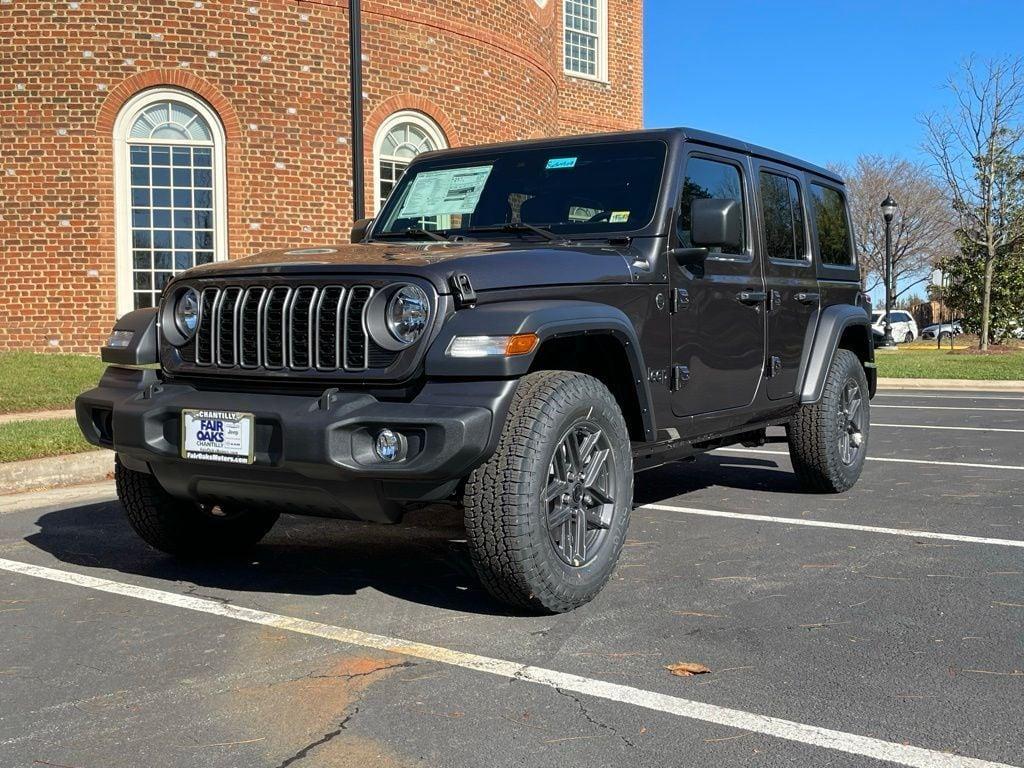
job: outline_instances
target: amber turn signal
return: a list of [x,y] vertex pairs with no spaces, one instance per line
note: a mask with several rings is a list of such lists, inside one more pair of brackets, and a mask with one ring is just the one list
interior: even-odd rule
[[534,333],[525,333],[511,336],[506,344],[505,355],[510,356],[522,355],[531,353],[536,347],[539,341],[539,337]]

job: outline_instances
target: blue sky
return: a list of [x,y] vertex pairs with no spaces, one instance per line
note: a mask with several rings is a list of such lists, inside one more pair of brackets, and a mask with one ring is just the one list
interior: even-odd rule
[[851,161],[861,153],[901,154],[918,158],[921,133],[916,117],[946,104],[943,82],[965,56],[994,57],[1024,53],[1024,0],[889,0],[710,0],[645,0],[645,122],[648,127],[683,125],[728,134],[821,164]]

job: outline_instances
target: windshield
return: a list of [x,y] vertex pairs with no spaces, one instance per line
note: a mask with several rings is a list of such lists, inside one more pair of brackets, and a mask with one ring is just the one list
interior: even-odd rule
[[373,236],[430,232],[440,232],[446,235],[471,235],[481,230],[515,231],[529,237],[539,233],[523,224],[559,235],[602,235],[638,229],[651,222],[658,199],[667,148],[662,141],[567,145],[543,148],[504,149],[492,155],[477,155],[471,158],[426,160],[409,169],[386,204]]

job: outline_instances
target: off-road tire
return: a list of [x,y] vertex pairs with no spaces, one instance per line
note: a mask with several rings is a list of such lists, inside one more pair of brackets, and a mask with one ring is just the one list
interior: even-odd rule
[[[542,371],[525,376],[516,389],[495,454],[469,477],[464,498],[465,522],[472,561],[484,587],[498,600],[533,611],[556,613],[573,610],[594,598],[610,578],[620,554],[627,530],[633,495],[632,455],[628,431],[618,404],[604,384],[590,376],[574,372]],[[599,426],[607,438],[616,486],[613,517],[593,560],[578,568],[562,561],[548,533],[548,507],[541,501],[554,453],[564,434],[583,418]]]
[[[869,387],[863,366],[857,356],[851,351],[843,348],[837,350],[828,372],[821,397],[817,403],[802,406],[787,427],[789,451],[796,476],[804,490],[822,493],[841,493],[854,485],[860,476],[867,451],[870,421]],[[840,412],[842,392],[850,380],[857,384],[861,392],[863,414],[862,443],[852,464],[845,464],[841,458],[838,439],[841,429],[845,428]]]
[[115,465],[116,489],[132,528],[147,544],[164,553],[184,558],[200,558],[204,559],[236,556],[247,551],[257,544],[273,526],[278,517],[278,513],[258,509],[244,510],[224,509],[222,516],[215,515],[209,507],[173,497],[167,493],[152,475],[128,469],[118,460]]

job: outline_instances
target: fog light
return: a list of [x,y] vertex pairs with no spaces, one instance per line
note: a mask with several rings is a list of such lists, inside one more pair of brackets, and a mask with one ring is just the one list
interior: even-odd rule
[[402,440],[401,436],[390,429],[384,427],[377,435],[375,442],[375,451],[379,459],[386,462],[391,462],[400,458],[402,451]]

